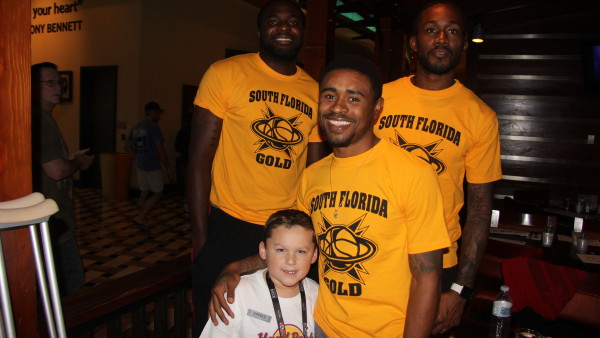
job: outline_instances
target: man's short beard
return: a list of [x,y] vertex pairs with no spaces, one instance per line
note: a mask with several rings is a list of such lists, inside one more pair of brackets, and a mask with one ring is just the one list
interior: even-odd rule
[[302,45],[294,46],[294,48],[288,49],[279,49],[274,46],[270,44],[263,43],[260,48],[270,56],[285,60],[294,60],[297,56],[300,50]]
[[454,71],[457,66],[460,62],[460,57],[456,58],[453,53],[448,64],[441,64],[429,63],[429,59],[427,54],[423,55],[418,53],[418,61],[421,67],[426,71],[431,74],[440,75],[444,75]]
[[344,148],[349,146],[352,144],[353,136],[354,135],[349,135],[351,136],[346,139],[336,140],[329,139],[328,141],[329,145],[333,148]]
[[327,130],[325,126],[326,122],[322,121],[320,123],[320,129],[324,131],[325,135],[327,138],[328,143],[332,148],[339,147],[347,147],[351,144],[355,134],[353,133],[346,138],[344,139],[334,140],[327,135]]

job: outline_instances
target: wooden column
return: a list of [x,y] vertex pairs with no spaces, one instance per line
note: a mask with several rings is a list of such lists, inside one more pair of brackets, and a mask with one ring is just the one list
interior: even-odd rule
[[[2,0],[0,4],[0,114],[1,118],[0,129],[0,202],[28,195],[32,192],[31,171],[31,114],[30,87],[31,44],[30,23],[31,1],[15,0]],[[36,294],[34,272],[34,266],[29,239],[28,228],[2,232],[2,238],[11,294],[16,329],[19,337],[37,337]]]
[[376,62],[381,72],[384,82],[392,81],[408,74],[408,64],[404,56],[406,52],[407,44],[405,44],[405,35],[402,29],[394,27],[392,18],[388,17],[378,17],[379,23],[379,28],[376,35],[375,56]]
[[334,18],[335,0],[307,0],[307,10],[305,30],[304,53],[304,69],[314,78],[318,81],[320,75],[323,70],[329,61],[334,57],[333,53],[335,37],[335,22]]
[[410,49],[408,41],[409,37],[403,29],[396,27],[392,27],[390,58],[390,81],[395,80],[401,77],[409,75],[410,71],[408,56],[410,55]]
[[392,27],[392,19],[389,17],[378,17],[379,25],[376,35],[375,56],[376,62],[380,70],[384,82],[390,82],[390,75],[391,63],[390,61],[391,55]]

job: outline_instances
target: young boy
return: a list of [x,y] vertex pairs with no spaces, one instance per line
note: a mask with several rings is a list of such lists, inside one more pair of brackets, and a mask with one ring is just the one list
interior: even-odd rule
[[265,225],[264,238],[259,245],[259,256],[266,261],[267,268],[242,277],[236,292],[237,297],[234,303],[230,305],[235,316],[229,320],[229,325],[215,325],[209,320],[200,337],[314,337],[314,329],[313,310],[317,296],[318,284],[309,278],[305,278],[311,266],[317,259],[316,239],[311,220],[304,212],[296,210],[281,210],[270,216]]

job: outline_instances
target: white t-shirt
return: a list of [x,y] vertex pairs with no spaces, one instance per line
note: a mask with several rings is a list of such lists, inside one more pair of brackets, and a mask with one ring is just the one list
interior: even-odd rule
[[[266,268],[249,275],[242,276],[240,283],[235,291],[236,297],[234,303],[230,305],[235,317],[229,319],[229,325],[225,325],[220,319],[216,327],[209,319],[200,337],[205,338],[224,337],[222,338],[237,337],[270,337],[279,336],[275,314],[268,287],[263,274]],[[301,298],[299,294],[291,298],[279,298],[279,302],[282,309],[286,332],[292,338],[295,332],[298,337],[302,336],[302,323]],[[308,337],[314,337],[314,325],[313,312],[318,292],[318,284],[307,277],[302,282],[305,290],[307,305]]]

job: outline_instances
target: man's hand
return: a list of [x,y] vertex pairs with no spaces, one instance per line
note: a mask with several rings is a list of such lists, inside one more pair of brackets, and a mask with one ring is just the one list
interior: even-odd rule
[[[493,183],[488,183],[478,184],[468,183],[467,188],[467,217],[462,232],[462,238],[460,255],[456,281],[459,285],[473,285],[481,261],[486,249],[491,217],[493,189]],[[456,326],[460,323],[466,302],[462,297],[452,290],[442,293],[436,319],[432,333],[437,334],[442,333],[451,328]]]
[[[225,325],[229,324],[228,319],[223,310],[232,318],[235,316],[229,305],[235,301],[235,289],[239,284],[241,276],[237,270],[231,267],[235,262],[227,266],[218,277],[212,289],[212,296],[208,309],[211,320],[215,326],[218,325],[217,315]],[[227,300],[225,300],[225,294],[227,294]]]
[[[247,274],[252,273],[260,269],[266,268],[266,262],[260,258],[258,254],[227,264],[217,278],[212,290],[212,295],[208,309],[211,321],[216,325],[218,324],[217,315],[225,325],[229,324],[228,319],[223,310],[232,318],[235,316],[229,305],[235,301],[235,289],[239,285],[242,274]],[[227,294],[227,300],[225,300],[225,294]]]
[[432,335],[444,333],[448,330],[459,325],[462,317],[466,300],[459,295],[454,291],[450,290],[441,294],[436,320],[433,328]]
[[84,170],[89,168],[93,162],[94,158],[94,156],[90,156],[85,154],[89,151],[89,148],[85,149],[79,150],[71,155],[72,159],[76,162],[80,169],[80,170]]
[[93,156],[83,155],[75,155],[74,160],[78,165],[80,169],[81,170],[85,170],[89,168],[93,162],[94,157]]

